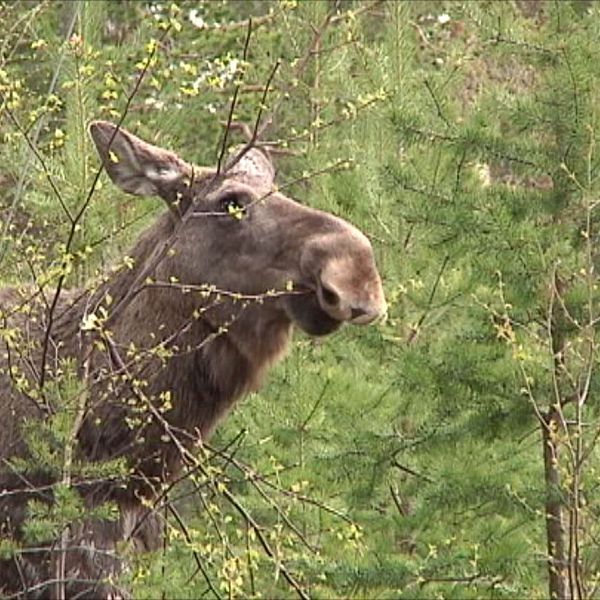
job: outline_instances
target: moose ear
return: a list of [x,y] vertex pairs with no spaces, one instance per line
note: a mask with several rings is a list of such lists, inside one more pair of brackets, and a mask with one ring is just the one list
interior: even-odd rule
[[[260,148],[255,146],[248,149],[247,146],[236,146],[231,151],[225,165],[225,171],[229,174],[237,176],[246,179],[256,180],[268,186],[273,184],[275,176],[275,168],[271,159],[271,154],[274,150],[269,150],[265,147]],[[221,124],[233,131],[240,131],[247,142],[255,141],[256,135],[246,123],[237,121],[227,122]]]
[[173,202],[183,183],[191,179],[193,167],[173,153],[149,144],[123,129],[118,129],[116,125],[105,121],[95,121],[90,124],[90,133],[105,168],[113,182],[123,190],[129,193],[142,196],[158,195],[169,202]]
[[252,148],[248,151],[238,160],[238,155],[241,151],[241,147],[237,147],[237,152],[233,152],[226,163],[225,169],[229,174],[238,176],[243,178],[262,181],[266,185],[272,185],[275,177],[275,169],[269,156],[263,151],[257,148]]

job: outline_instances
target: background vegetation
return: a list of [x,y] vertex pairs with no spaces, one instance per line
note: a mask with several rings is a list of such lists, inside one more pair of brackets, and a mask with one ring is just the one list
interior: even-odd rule
[[[389,320],[373,329],[348,328],[323,342],[297,336],[291,356],[273,372],[264,391],[247,399],[219,430],[206,454],[207,474],[192,476],[169,493],[176,509],[169,517],[169,539],[161,553],[138,556],[125,576],[137,597],[261,597],[452,598],[595,597],[600,576],[598,469],[598,237],[599,163],[596,138],[600,114],[600,6],[592,2],[378,2],[282,2],[0,2],[3,32],[0,41],[0,269],[3,282],[52,285],[66,271],[70,287],[83,284],[124,256],[137,234],[162,207],[160,200],[126,197],[103,177],[67,250],[68,218],[84,206],[99,165],[86,130],[90,119],[124,120],[126,128],[199,164],[215,165],[233,93],[238,88],[235,119],[253,124],[269,77],[274,74],[264,109],[273,121],[264,137],[295,153],[279,159],[279,180],[295,198],[346,217],[365,231],[374,243],[390,306]],[[263,531],[271,552],[257,539],[253,522]],[[247,515],[229,501],[224,489],[235,496]],[[241,59],[251,18],[247,60]]]

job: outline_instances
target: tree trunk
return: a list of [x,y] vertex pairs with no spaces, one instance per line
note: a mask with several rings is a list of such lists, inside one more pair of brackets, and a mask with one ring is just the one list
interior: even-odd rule
[[549,588],[549,597],[558,600],[567,600],[571,598],[568,576],[565,541],[565,532],[560,487],[560,474],[558,468],[559,449],[556,439],[556,433],[560,427],[559,415],[554,408],[545,415],[546,427],[542,427],[545,486],[546,496],[545,505],[548,558]]

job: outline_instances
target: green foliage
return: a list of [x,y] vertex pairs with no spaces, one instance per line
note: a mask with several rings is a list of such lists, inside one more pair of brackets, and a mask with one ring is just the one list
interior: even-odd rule
[[[253,125],[276,60],[280,60],[264,109],[275,114],[269,137],[299,155],[279,160],[285,192],[353,221],[373,239],[390,307],[387,322],[369,330],[345,330],[324,342],[298,338],[288,359],[271,374],[267,388],[247,399],[221,428],[188,479],[168,492],[176,510],[168,515],[168,543],[163,551],[139,556],[125,578],[140,598],[164,592],[165,597],[291,597],[296,593],[286,574],[312,597],[399,598],[543,597],[547,596],[545,505],[548,496],[537,415],[551,411],[558,398],[587,395],[580,411],[565,401],[563,414],[576,425],[555,436],[566,455],[584,438],[589,450],[582,473],[566,459],[560,465],[563,504],[573,512],[573,481],[578,481],[586,509],[582,529],[583,577],[592,591],[600,565],[596,540],[598,392],[596,329],[598,155],[596,150],[600,64],[596,57],[600,15],[595,3],[544,3],[531,15],[520,3],[428,2],[346,3],[333,10],[328,2],[103,3],[0,4],[7,27],[0,54],[1,165],[0,197],[4,211],[0,255],[2,279],[54,288],[62,276],[68,285],[83,285],[104,273],[159,208],[155,200],[125,197],[101,179],[69,244],[70,216],[86,205],[97,174],[86,127],[95,118],[118,120],[126,112],[126,126],[200,164],[216,164],[232,94],[240,86],[234,118]],[[27,442],[34,463],[62,475],[82,389],[70,364],[47,389],[58,410],[51,419],[28,428]],[[67,482],[54,488],[54,505],[29,502],[28,539],[46,540],[85,515],[77,495]],[[68,477],[125,477],[124,464],[82,465],[74,458]],[[242,57],[250,16],[254,24],[245,62]],[[1,540],[0,555],[14,551],[9,541]],[[26,473],[31,463],[14,461],[15,470]],[[135,95],[131,93],[144,69],[149,69]],[[556,370],[558,349],[567,367]],[[24,133],[41,156],[33,157]]]

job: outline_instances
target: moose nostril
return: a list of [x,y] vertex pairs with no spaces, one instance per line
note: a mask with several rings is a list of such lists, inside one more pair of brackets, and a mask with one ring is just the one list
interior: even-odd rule
[[338,294],[334,291],[327,287],[322,285],[321,288],[321,293],[323,301],[330,306],[336,306],[340,304],[340,298]]
[[367,314],[367,311],[361,308],[351,308],[351,319],[353,320]]

